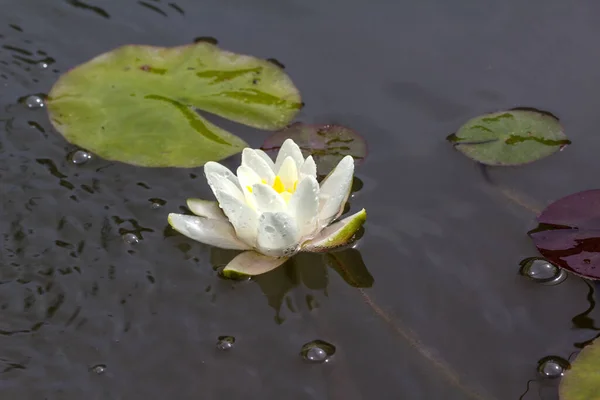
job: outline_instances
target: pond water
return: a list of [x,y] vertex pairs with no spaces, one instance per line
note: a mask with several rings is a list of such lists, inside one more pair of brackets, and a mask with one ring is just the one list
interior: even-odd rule
[[[547,356],[569,359],[582,343],[596,336],[594,286],[573,275],[558,285],[542,285],[519,275],[520,261],[538,254],[525,232],[534,227],[535,210],[565,195],[597,186],[599,136],[596,131],[596,82],[600,81],[600,53],[592,50],[600,31],[596,18],[600,3],[580,0],[576,6],[562,1],[422,1],[176,0],[0,0],[0,231],[3,243],[0,259],[0,397],[8,399],[358,399],[556,399],[558,361],[538,367]],[[166,214],[179,211],[188,197],[212,198],[201,169],[145,169],[106,161],[73,147],[51,128],[45,109],[33,95],[47,93],[60,74],[102,52],[130,43],[172,46],[193,42],[196,37],[215,37],[223,49],[281,61],[302,93],[306,106],[296,119],[311,123],[341,123],[359,131],[369,143],[369,156],[356,172],[364,187],[351,198],[353,212],[365,207],[370,215],[358,250],[375,283],[370,289],[355,289],[317,259],[289,265],[253,281],[234,282],[219,278],[213,266],[230,256],[167,230]],[[487,170],[488,181],[478,166],[454,150],[444,139],[470,117],[486,112],[520,106],[535,107],[558,114],[573,145],[553,156],[525,167]],[[226,122],[225,126],[257,148],[269,134]],[[311,348],[308,363],[300,354],[303,346],[318,339],[324,348]],[[240,157],[233,157],[224,163],[235,167]]]

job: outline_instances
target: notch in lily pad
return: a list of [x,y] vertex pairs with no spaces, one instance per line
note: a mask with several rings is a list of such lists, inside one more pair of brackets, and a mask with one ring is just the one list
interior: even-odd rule
[[237,153],[247,146],[245,141],[210,122],[197,111],[205,111],[236,122],[260,129],[275,130],[283,128],[291,121],[302,106],[299,91],[282,69],[265,60],[226,51],[209,42],[199,42],[189,45],[168,48],[137,45],[127,45],[96,57],[61,76],[49,94],[47,107],[52,124],[69,142],[86,149],[103,158],[145,167],[198,167],[209,161],[217,161]]
[[360,165],[364,160],[367,155],[367,146],[366,142],[358,133],[351,129],[340,125],[315,125],[296,122],[286,128],[274,133],[266,139],[261,148],[268,153],[272,154],[276,154],[286,139],[291,138],[297,143],[302,151],[304,157],[312,155],[319,171],[331,171],[345,155],[350,155],[354,158],[356,166]]
[[493,166],[514,166],[529,163],[546,157],[562,149],[570,143],[558,118],[551,113],[531,108],[516,108],[509,110],[485,114],[471,119],[461,126],[457,132],[448,136],[447,139],[455,148],[468,157],[483,164]]
[[548,260],[558,266],[571,271],[585,278],[596,280],[600,279],[600,189],[594,189],[569,195],[549,205],[537,218],[539,225],[528,233],[540,253]]
[[565,372],[563,377],[560,382],[559,391],[560,400],[600,400],[600,375],[597,373],[600,368],[600,341],[596,340],[583,348],[576,358],[571,364],[571,368]]

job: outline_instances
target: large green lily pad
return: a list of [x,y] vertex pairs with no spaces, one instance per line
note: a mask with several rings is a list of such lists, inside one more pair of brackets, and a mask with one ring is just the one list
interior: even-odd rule
[[302,105],[298,90],[282,69],[265,60],[222,50],[210,43],[200,42],[194,44],[170,48],[134,45],[124,46],[99,56],[69,71],[60,78],[49,93],[47,107],[52,124],[68,141],[95,153],[105,159],[152,167],[193,167],[202,165],[211,160],[216,161],[237,153],[247,145],[243,140],[211,123],[197,113],[197,109],[209,112],[234,121],[260,129],[275,130],[286,126],[293,118]]
[[535,161],[548,156],[562,149],[567,145],[571,143],[567,138],[559,121],[555,116],[549,113],[533,109],[514,109],[510,110],[492,113],[476,117],[468,121],[454,134],[449,135],[447,139],[461,152],[470,158],[483,164],[495,166],[510,166],[519,165]]
[[561,400],[600,400],[600,342],[597,340],[583,349],[572,364],[570,369],[566,371],[564,376],[561,381],[559,391]]

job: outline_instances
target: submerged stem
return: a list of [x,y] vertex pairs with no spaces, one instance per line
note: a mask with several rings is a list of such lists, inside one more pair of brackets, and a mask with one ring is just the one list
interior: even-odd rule
[[370,306],[377,315],[393,328],[394,332],[403,338],[416,350],[436,367],[452,385],[458,388],[471,399],[480,400],[488,400],[493,399],[484,396],[476,392],[462,383],[459,375],[447,364],[430,353],[420,341],[416,338],[414,334],[401,327],[397,319],[391,316],[387,313],[366,293],[364,289],[360,288],[358,290],[366,303]]
[[483,164],[479,164],[481,168],[481,172],[485,181],[491,186],[495,189],[501,194],[509,200],[518,205],[536,214],[536,216],[540,214],[543,208],[538,204],[536,202],[529,199],[524,195],[515,191],[514,189],[503,187],[496,183],[491,177],[487,166]]

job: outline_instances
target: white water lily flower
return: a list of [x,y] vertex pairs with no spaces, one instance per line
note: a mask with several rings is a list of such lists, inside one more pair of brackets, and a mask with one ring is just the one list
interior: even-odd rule
[[204,169],[207,180],[218,202],[195,199],[187,199],[187,205],[196,216],[169,213],[168,221],[173,228],[188,237],[203,243],[226,249],[247,250],[234,258],[224,269],[224,273],[232,272],[253,275],[265,273],[279,266],[298,251],[321,252],[346,244],[366,220],[366,213],[364,209],[351,216],[332,224],[341,215],[350,193],[354,170],[354,159],[350,156],[345,156],[331,173],[318,185],[316,165],[311,156],[304,158],[298,145],[292,139],[287,139],[280,149],[275,162],[262,150],[247,148],[243,150],[241,166],[237,170],[237,175],[219,163],[207,162]]

